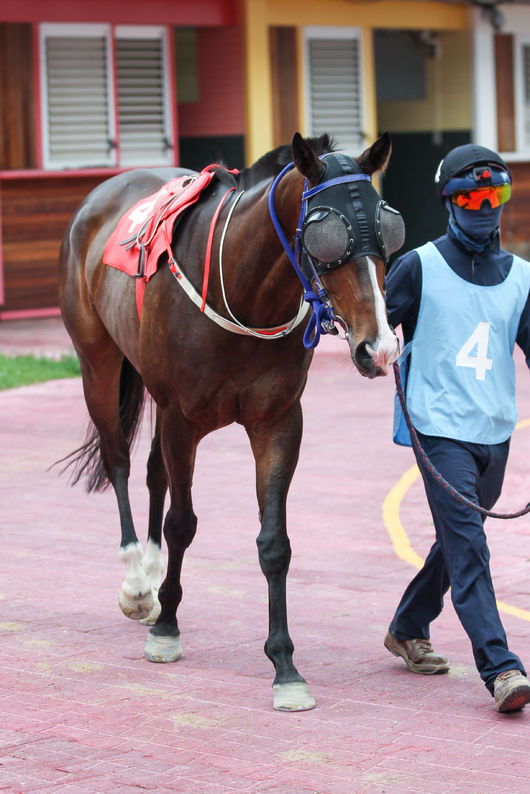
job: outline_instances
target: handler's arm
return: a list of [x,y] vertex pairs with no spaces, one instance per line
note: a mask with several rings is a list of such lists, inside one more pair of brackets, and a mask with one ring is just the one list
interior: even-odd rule
[[401,324],[405,344],[412,338],[417,321],[421,298],[422,278],[421,264],[418,253],[414,250],[398,258],[391,267],[385,281],[386,295],[386,302],[389,322],[392,327],[396,328]]

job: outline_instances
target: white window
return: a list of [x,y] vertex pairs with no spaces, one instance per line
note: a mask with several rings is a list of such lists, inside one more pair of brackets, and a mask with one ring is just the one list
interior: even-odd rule
[[305,67],[307,98],[306,105],[308,114],[307,127],[309,135],[317,136],[327,132],[333,137],[338,147],[351,155],[358,155],[364,145],[361,71],[360,32],[355,28],[315,28],[307,27],[305,31]]
[[116,53],[120,159],[121,165],[169,164],[173,161],[172,150],[173,143],[170,131],[170,120],[168,64],[166,37],[164,28],[146,28],[118,27],[116,33]]
[[173,137],[171,119],[167,42],[165,28],[117,26],[113,42],[109,25],[83,25],[43,24],[40,29],[41,83],[43,160],[45,168],[77,168],[103,166],[167,165],[173,162]]
[[73,26],[67,25],[41,25],[41,90],[43,129],[44,168],[59,168],[114,165],[115,155],[111,148],[111,142],[115,138],[113,113],[112,78],[109,67],[111,62],[108,26],[100,25]]

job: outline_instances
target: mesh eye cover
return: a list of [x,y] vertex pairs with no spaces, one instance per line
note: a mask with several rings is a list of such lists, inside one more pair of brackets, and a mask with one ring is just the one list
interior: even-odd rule
[[377,225],[378,235],[384,251],[387,257],[397,251],[402,247],[405,241],[405,226],[403,218],[399,211],[389,206],[386,202],[382,201],[379,206],[377,214]]
[[309,255],[327,268],[331,268],[339,265],[350,256],[354,241],[353,230],[349,222],[342,213],[331,207],[316,207],[310,211],[304,222],[302,233],[302,245]]

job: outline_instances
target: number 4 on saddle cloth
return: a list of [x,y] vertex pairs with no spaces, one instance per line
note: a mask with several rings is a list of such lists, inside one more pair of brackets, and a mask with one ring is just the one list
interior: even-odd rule
[[162,186],[158,192],[142,199],[122,216],[106,244],[103,256],[103,263],[123,271],[136,279],[136,297],[138,312],[140,319],[145,285],[157,270],[159,257],[167,250],[170,256],[173,227],[178,217],[198,200],[203,190],[208,186],[218,169],[223,167],[217,164],[206,166],[199,174],[187,174],[173,179]]

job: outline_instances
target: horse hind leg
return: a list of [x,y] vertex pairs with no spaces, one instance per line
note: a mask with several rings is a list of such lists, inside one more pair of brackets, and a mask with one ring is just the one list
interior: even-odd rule
[[91,349],[89,355],[78,347],[86,403],[95,430],[84,446],[72,454],[72,463],[76,464],[75,482],[85,473],[88,477],[88,490],[103,490],[110,482],[116,495],[121,526],[120,558],[126,567],[126,573],[118,598],[120,608],[127,617],[137,620],[147,617],[152,610],[153,600],[151,584],[143,566],[143,551],[135,532],[128,491],[128,481],[130,470],[130,447],[139,426],[144,397],[144,389],[140,376],[110,338],[99,340],[97,356]]
[[150,580],[154,603],[150,615],[140,621],[144,624],[153,625],[156,621],[161,609],[158,594],[161,585],[164,569],[164,560],[161,547],[164,504],[167,491],[167,479],[162,454],[160,438],[160,413],[157,409],[155,427],[147,467],[147,477],[146,481],[150,496],[148,538],[143,561],[143,567],[147,576]]
[[[144,389],[141,377],[128,360],[124,358],[121,370],[119,384],[119,423],[120,431],[115,443],[111,445],[111,450],[116,456],[106,468],[111,470],[114,476],[111,482],[114,488],[119,510],[121,531],[120,558],[126,567],[126,574],[119,593],[118,602],[123,614],[131,619],[138,620],[147,619],[153,610],[154,602],[151,578],[147,571],[142,546],[137,537],[134,526],[128,491],[128,482],[130,471],[130,447],[135,437],[140,422],[144,400]],[[102,457],[105,462],[105,452],[102,445]],[[152,558],[148,560],[152,568],[153,564]]]

